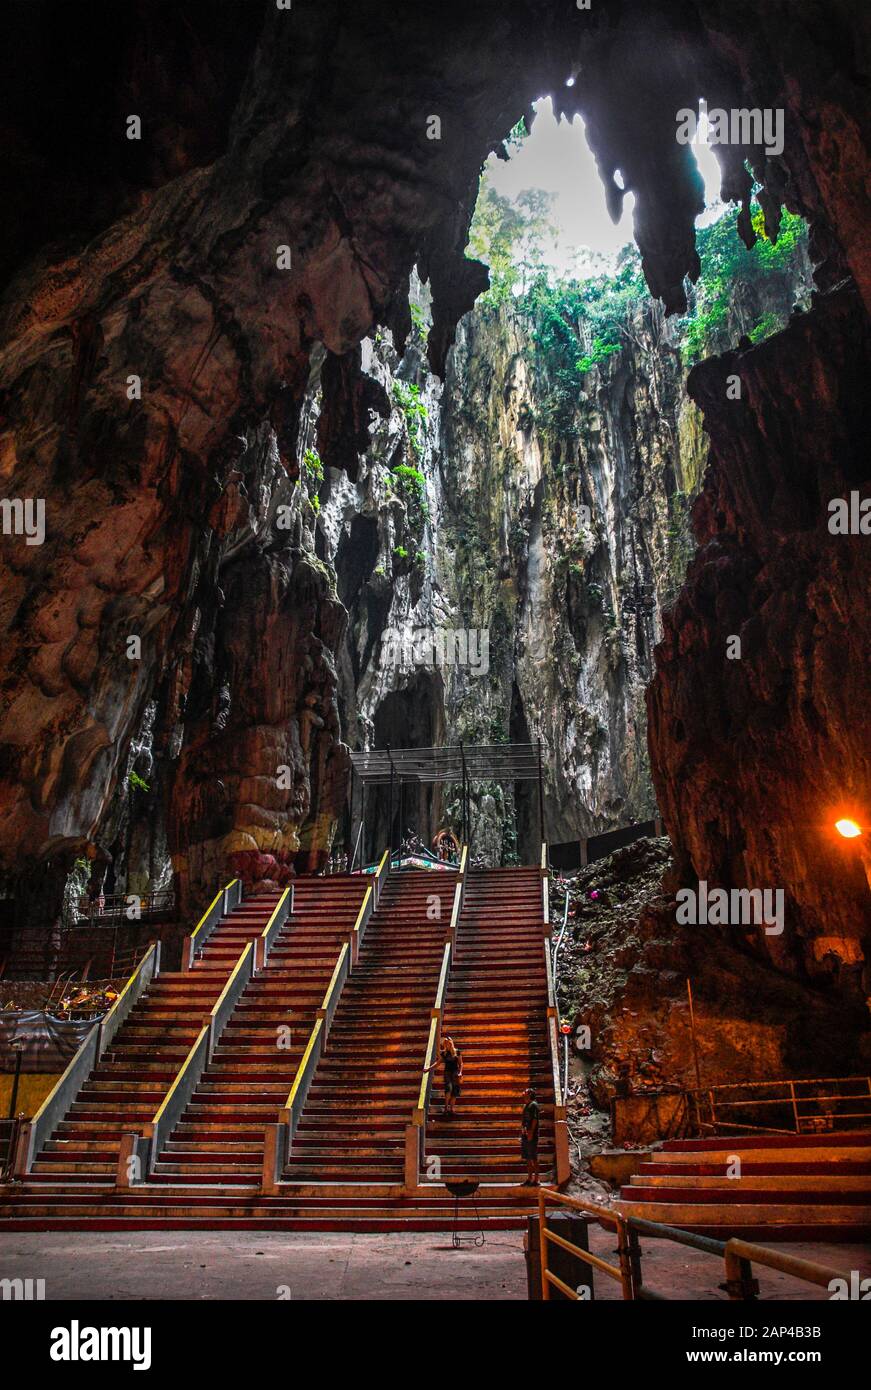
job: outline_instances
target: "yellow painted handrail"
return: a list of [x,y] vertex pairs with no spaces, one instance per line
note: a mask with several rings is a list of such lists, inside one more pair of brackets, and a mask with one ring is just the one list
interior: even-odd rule
[[210,1019],[214,1020],[217,1016],[221,1005],[230,990],[233,983],[245,963],[247,957],[252,952],[254,943],[249,941],[243,950],[216,1002],[210,1012]]
[[266,925],[261,933],[261,940],[267,937],[276,917],[289,893],[291,892],[291,887],[287,887],[281,895]]
[[423,1072],[417,1107],[418,1114],[425,1111],[428,1070],[433,1062],[438,1032],[439,1022],[438,1017],[432,1017]]
[[460,859],[459,872],[461,876],[465,876],[468,854],[468,845],[464,844],[461,850],[461,855]]
[[287,1100],[283,1108],[285,1112],[290,1112],[297,1093],[301,1085],[303,1076],[309,1059],[323,1025],[323,1020],[318,1018],[312,1030],[305,1050],[300,1062]]
[[341,970],[349,951],[349,945],[346,941],[342,947],[330,981],[321,1006],[322,1011],[326,1012],[328,1010],[331,997],[337,985]]
[[446,990],[452,948],[450,940],[445,943],[442,962],[435,1003],[435,1009],[441,1010],[444,1003],[444,997]]
[[461,910],[462,896],[462,887],[460,883],[456,883],[450,925],[450,930],[452,934],[457,930]]
[[372,895],[373,890],[371,884],[367,886],[354,926],[353,932],[359,932],[367,906],[367,904]]
[[190,937],[191,944],[198,933],[207,921],[218,902],[222,897],[238,880],[234,878],[219,891],[191,934]]
[[[94,1023],[94,1028],[101,1027],[101,1038],[112,1016],[119,1008],[125,996],[133,986],[136,979],[158,947],[153,943],[136,967],[108,1012],[100,1023]],[[34,1127],[42,1114],[54,1099],[55,1095],[61,1088],[64,1082],[68,1071],[70,1071],[77,1059],[81,1048],[79,1048],[73,1056],[64,1071],[31,1118],[30,1124]],[[83,1047],[91,1035],[89,1031],[81,1045]]]
[[185,1060],[151,1122],[152,1130],[156,1127],[173,1094],[181,1082],[202,1040],[203,1033],[211,1033],[213,1026],[223,1002],[237,976],[244,966],[247,958],[253,950],[253,942],[248,942],[242,951],[240,956],[211,1011],[208,1020],[202,1027]]
[[384,853],[379,863],[378,868],[374,876],[377,881],[381,876],[389,859],[390,853],[389,847]]
[[541,862],[540,867],[544,873],[547,869],[547,848],[548,850],[547,842],[542,842],[541,849]]
[[180,1084],[193,1058],[203,1042],[204,1037],[209,1033],[210,1026],[207,1022],[202,1027],[197,1037],[191,1047],[187,1056],[153,1118],[151,1122],[152,1131],[156,1128],[174,1093]]

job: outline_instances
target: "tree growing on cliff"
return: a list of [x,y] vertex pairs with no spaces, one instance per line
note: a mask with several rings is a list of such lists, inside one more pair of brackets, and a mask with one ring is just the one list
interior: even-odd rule
[[550,220],[554,196],[539,189],[524,190],[515,201],[497,193],[484,175],[482,179],[466,253],[486,264],[490,271],[490,288],[479,302],[494,306],[510,301],[515,294],[524,292],[544,267],[546,243],[556,234]]

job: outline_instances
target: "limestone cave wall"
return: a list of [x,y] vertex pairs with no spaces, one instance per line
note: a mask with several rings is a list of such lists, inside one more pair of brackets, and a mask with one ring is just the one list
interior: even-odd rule
[[[346,470],[351,486],[373,404],[389,430],[391,411],[364,372],[362,341],[386,325],[400,354],[410,330],[407,281],[415,264],[433,293],[429,364],[441,376],[457,324],[487,281],[483,267],[462,259],[481,165],[534,98],[553,92],[557,108],[584,114],[610,202],[620,202],[615,170],[636,196],[635,230],[649,285],[668,311],[681,310],[697,266],[692,229],[702,194],[687,150],[674,141],[675,111],[705,95],[711,105],[784,108],[787,144],[778,158],[757,147],[720,147],[727,195],[748,202],[753,168],[772,231],[780,201],[811,219],[818,285],[826,291],[852,276],[859,296],[851,315],[814,310],[794,333],[802,379],[827,384],[826,353],[844,354],[870,304],[868,18],[847,0],[652,3],[633,0],[585,11],[544,1],[403,8],[377,1],[217,6],[192,0],[174,6],[93,4],[86,15],[49,0],[4,7],[3,293],[0,302],[0,464],[6,497],[45,501],[45,539],[33,546],[19,533],[0,537],[0,874],[19,911],[57,918],[69,864],[82,852],[110,858],[119,838],[131,747],[147,725],[155,797],[133,820],[151,819],[169,847],[184,903],[207,893],[219,866],[242,854],[278,876],[299,849],[322,856],[340,782],[345,614],[321,557],[309,484],[294,497],[313,365],[321,372],[318,450],[325,467]],[[708,752],[685,759],[661,685],[653,698],[651,762],[674,842],[694,872],[723,859],[723,825],[702,810]],[[779,722],[783,742],[839,750],[845,780],[867,798],[867,773],[835,699],[819,727],[785,687],[761,688],[756,720]],[[794,465],[792,407],[772,347],[746,354],[752,378],[746,425],[786,479]],[[510,438],[499,461],[531,501],[530,550],[535,565],[578,497],[567,482],[560,505],[538,493],[534,449],[509,462]],[[762,838],[760,804],[786,799],[796,768],[742,761],[743,836]],[[625,778],[605,776],[605,802],[585,801],[591,820],[640,794],[643,754],[629,732],[630,704],[619,701],[599,752],[603,769],[622,721],[634,749]],[[697,379],[715,447],[699,516],[717,515],[734,444],[721,440],[711,367]],[[680,652],[679,708],[707,668],[708,637],[699,624],[666,630],[665,667]],[[756,498],[736,480],[728,523],[759,559],[777,490]],[[602,587],[606,602],[656,564],[657,522],[643,544],[623,538]],[[829,870],[807,850],[780,859],[785,889],[819,915]],[[850,653],[867,651],[868,616],[849,568],[829,587],[832,603],[851,610]],[[844,667],[844,646],[815,640],[816,683],[834,688]],[[510,593],[530,566],[521,548],[507,553],[507,612],[532,622],[530,606]],[[594,727],[569,736],[551,719],[573,777]],[[610,659],[597,617],[589,659],[605,680]],[[842,465],[822,451],[820,492],[843,485]],[[521,691],[508,708],[516,728],[542,718]],[[816,438],[832,405],[827,395],[800,416]],[[832,564],[820,551],[807,557],[808,584]],[[642,673],[656,617],[631,657]],[[589,619],[575,594],[564,632]],[[711,588],[722,570],[702,558],[697,572]],[[775,614],[761,606],[759,644],[765,646]],[[504,718],[505,690],[493,680],[493,714]],[[142,140],[128,140],[130,113],[140,116]],[[409,594],[422,581],[406,555]],[[460,337],[472,371],[477,344]],[[386,603],[377,583],[364,603]],[[725,757],[721,730],[709,756]],[[274,762],[291,770],[278,788]]]

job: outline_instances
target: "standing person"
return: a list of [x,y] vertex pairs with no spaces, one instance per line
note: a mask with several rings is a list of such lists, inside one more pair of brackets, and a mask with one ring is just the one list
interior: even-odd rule
[[525,1102],[521,1120],[521,1155],[527,1166],[527,1185],[538,1185],[540,1181],[538,1152],[539,1134],[539,1108],[534,1088],[529,1087],[524,1091],[523,1096]]
[[447,1118],[455,1115],[455,1104],[461,1093],[461,1083],[463,1068],[462,1055],[450,1036],[445,1036],[441,1041],[438,1058],[424,1071],[429,1072],[441,1061],[444,1069],[444,1113]]

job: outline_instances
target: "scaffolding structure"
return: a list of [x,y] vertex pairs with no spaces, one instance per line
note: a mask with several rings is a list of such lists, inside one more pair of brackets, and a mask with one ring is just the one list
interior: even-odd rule
[[510,782],[537,781],[540,839],[544,840],[544,808],[542,766],[542,743],[471,745],[462,744],[424,748],[383,748],[351,753],[352,780],[351,805],[353,815],[355,782],[359,781],[361,788],[360,829],[354,842],[358,847],[364,835],[367,787],[389,786],[388,824],[393,831],[395,800],[399,811],[396,835],[397,843],[390,845],[391,852],[399,849],[404,819],[404,789],[409,785],[415,786],[454,783],[462,786],[462,841],[468,844],[470,831],[470,789],[473,783],[485,781]]

